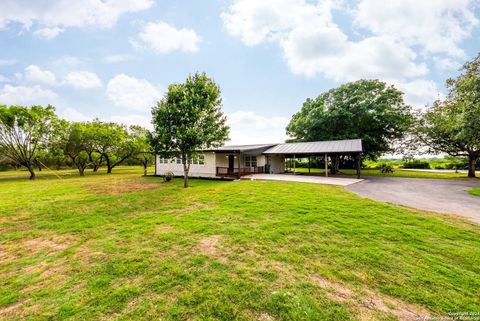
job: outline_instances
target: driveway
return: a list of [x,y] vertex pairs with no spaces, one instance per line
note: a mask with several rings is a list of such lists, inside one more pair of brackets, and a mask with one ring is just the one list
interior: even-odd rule
[[480,187],[480,180],[431,179],[413,178],[367,177],[369,178],[359,183],[347,186],[347,189],[361,196],[373,199],[416,208],[425,210],[456,214],[464,216],[480,224],[480,197],[471,195],[466,190],[475,187]]
[[347,178],[334,177],[316,176],[299,175],[287,174],[255,174],[251,175],[242,177],[242,179],[268,180],[279,181],[302,182],[321,184],[333,185],[346,186],[357,183],[363,181],[363,179]]

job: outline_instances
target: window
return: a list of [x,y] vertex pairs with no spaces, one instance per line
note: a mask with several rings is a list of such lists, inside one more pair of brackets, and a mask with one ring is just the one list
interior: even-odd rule
[[166,158],[159,158],[159,164],[168,164],[169,162],[170,161]]
[[257,161],[256,156],[245,156],[245,166],[248,167],[257,167]]
[[182,164],[182,159],[178,157],[176,159],[176,164]]
[[204,165],[205,161],[204,160],[204,155],[199,155],[199,156],[195,158],[190,160],[190,164],[195,165]]

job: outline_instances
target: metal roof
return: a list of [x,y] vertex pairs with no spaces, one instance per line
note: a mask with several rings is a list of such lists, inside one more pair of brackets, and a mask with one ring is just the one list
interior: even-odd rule
[[265,154],[299,154],[297,155],[306,154],[311,154],[338,153],[353,153],[362,152],[362,139],[354,139],[352,140],[319,141],[309,142],[288,143],[278,144],[270,148],[263,152]]
[[277,145],[275,144],[255,144],[251,145],[238,145],[224,146],[216,148],[212,148],[203,150],[204,151],[225,152],[258,152],[260,153],[270,148],[271,147]]

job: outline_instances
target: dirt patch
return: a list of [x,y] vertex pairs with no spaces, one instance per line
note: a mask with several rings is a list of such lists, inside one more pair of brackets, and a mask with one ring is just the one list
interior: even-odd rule
[[86,185],[87,190],[93,194],[104,195],[116,195],[134,192],[149,190],[158,189],[163,185],[157,183],[153,183],[139,180],[114,180],[112,181],[101,181],[94,184],[90,184]]
[[274,319],[270,314],[266,313],[261,313],[263,314],[260,314],[257,320],[260,321],[273,321]]
[[9,306],[2,308],[0,308],[0,318],[8,318],[6,317],[13,318],[20,318],[23,314],[23,305],[29,301],[28,299],[23,299]]
[[417,319],[419,317],[424,317],[432,315],[428,310],[411,304],[406,303],[398,299],[385,296],[368,289],[363,289],[361,293],[356,293],[339,283],[328,280],[319,276],[315,276],[311,279],[322,288],[328,291],[327,297],[334,301],[347,302],[351,304],[360,320],[375,320],[374,313],[377,312],[381,312],[395,316],[401,321],[408,321]]
[[196,249],[201,253],[210,256],[215,257],[219,261],[223,263],[225,263],[228,261],[227,257],[226,257],[222,254],[221,247],[219,244],[219,241],[222,236],[223,235],[213,235],[208,237],[201,240],[200,241]]
[[31,239],[23,241],[23,246],[34,252],[46,251],[45,255],[49,255],[64,251],[70,246],[70,242],[66,240],[57,239],[35,238],[36,239]]

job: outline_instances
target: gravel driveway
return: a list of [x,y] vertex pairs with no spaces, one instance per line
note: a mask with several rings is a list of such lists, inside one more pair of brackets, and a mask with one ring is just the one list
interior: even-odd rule
[[373,199],[416,208],[420,209],[461,215],[467,217],[480,224],[480,197],[471,195],[466,190],[475,187],[480,187],[480,180],[476,179],[468,180],[441,179],[405,178],[375,177],[365,177],[364,181],[345,187],[347,189],[361,196]]

